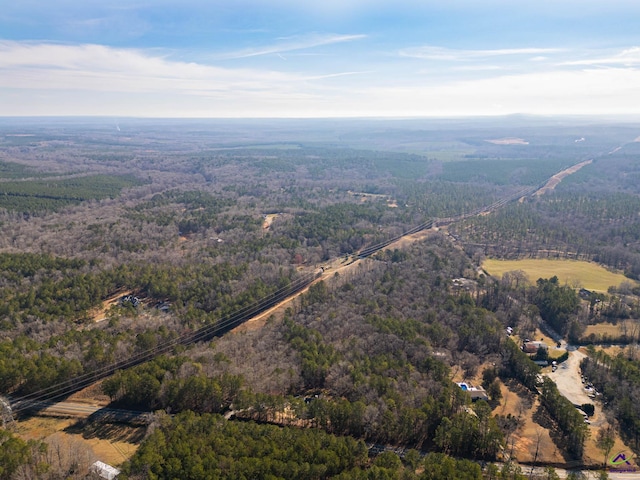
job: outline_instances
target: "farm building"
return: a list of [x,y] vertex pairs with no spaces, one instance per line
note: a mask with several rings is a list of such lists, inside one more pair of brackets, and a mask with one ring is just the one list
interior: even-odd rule
[[545,349],[543,350],[548,350],[548,345],[541,341],[531,341],[523,343],[522,349],[524,353],[533,354],[537,353],[540,348]]

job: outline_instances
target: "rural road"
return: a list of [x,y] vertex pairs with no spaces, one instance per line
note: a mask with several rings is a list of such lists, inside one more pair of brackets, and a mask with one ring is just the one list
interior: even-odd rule
[[554,189],[564,178],[571,174],[575,173],[583,167],[593,162],[593,160],[588,160],[574,165],[554,175],[546,182],[544,186],[535,192],[534,195],[538,196],[543,195]]
[[[611,480],[640,480],[640,471],[636,472],[622,472],[608,471],[608,478]],[[528,475],[532,473],[538,477],[546,478],[545,475],[544,467],[536,467],[532,468],[522,464],[521,467],[523,474]],[[593,471],[582,471],[582,477],[577,477],[583,480],[595,480],[599,479],[599,472]],[[572,471],[558,468],[554,470],[561,479],[567,478]]]

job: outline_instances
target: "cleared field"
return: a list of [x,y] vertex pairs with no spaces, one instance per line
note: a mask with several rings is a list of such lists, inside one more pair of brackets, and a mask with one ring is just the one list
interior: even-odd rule
[[625,333],[628,335],[637,335],[638,329],[639,328],[637,320],[628,320],[619,322],[616,324],[606,323],[602,323],[594,325],[588,325],[583,335],[585,337],[591,334],[598,335],[606,335],[610,337],[617,337],[622,335]]
[[[110,424],[99,425],[95,424],[84,425],[76,419],[62,418],[34,417],[17,422],[16,433],[24,440],[34,439],[43,441],[49,445],[50,452],[60,450],[64,457],[77,457],[91,460],[84,464],[77,467],[87,469],[90,463],[97,460],[116,466],[131,458],[137,449],[145,434],[146,429],[142,427],[131,427],[122,425]],[[62,464],[69,463],[70,458],[57,459]]]
[[623,282],[637,283],[620,273],[614,273],[595,263],[571,260],[534,259],[507,260],[486,259],[481,268],[494,277],[501,278],[504,273],[510,271],[523,270],[533,284],[540,278],[550,278],[556,275],[561,283],[605,293],[610,286],[618,286]]

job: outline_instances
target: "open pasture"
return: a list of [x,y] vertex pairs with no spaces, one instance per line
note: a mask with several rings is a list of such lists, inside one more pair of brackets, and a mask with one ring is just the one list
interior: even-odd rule
[[500,278],[506,272],[520,270],[525,272],[530,282],[535,283],[538,278],[550,278],[556,275],[562,284],[566,284],[576,287],[580,287],[599,292],[606,292],[610,286],[618,286],[623,282],[635,282],[629,279],[622,274],[613,272],[596,263],[572,260],[536,259],[506,260],[488,259],[483,262],[482,268],[493,277]]

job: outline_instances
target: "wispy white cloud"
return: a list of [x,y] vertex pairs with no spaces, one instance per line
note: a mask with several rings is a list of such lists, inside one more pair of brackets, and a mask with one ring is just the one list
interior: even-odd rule
[[549,48],[526,48],[504,49],[467,50],[461,49],[453,49],[436,46],[422,46],[403,49],[399,52],[400,56],[430,60],[443,61],[462,61],[477,60],[485,58],[511,56],[537,55],[555,53],[561,51],[561,49]]
[[230,69],[190,62],[173,61],[164,56],[143,51],[128,49],[119,49],[98,45],[69,45],[14,42],[0,42],[0,87],[8,88],[33,89],[45,88],[57,90],[61,89],[127,92],[157,92],[161,91],[189,93],[206,91],[251,90],[279,90],[288,83],[308,80],[305,76],[274,71],[243,68]]
[[472,72],[493,71],[504,70],[503,66],[487,64],[478,64],[474,65],[457,65],[452,68],[453,71],[466,72]]
[[245,58],[307,49],[332,44],[354,41],[366,38],[366,35],[362,34],[338,35],[340,34],[313,34],[309,35],[284,38],[280,41],[273,44],[253,48],[249,48],[223,54],[217,57],[221,59]]
[[373,73],[372,71],[350,71],[348,72],[344,72],[334,73],[330,74],[318,75],[307,77],[308,80],[317,80],[329,78],[343,77],[348,76],[359,75],[363,75]]
[[[415,75],[415,62],[399,60],[391,64],[358,64],[340,71],[332,71],[317,63],[313,70],[294,72],[260,68],[227,68],[203,63],[176,61],[164,51],[121,49],[92,44],[72,45],[0,41],[0,104],[5,115],[66,114],[70,115],[217,116],[292,116],[296,117],[335,116],[485,115],[522,112],[546,114],[563,113],[638,113],[633,99],[640,98],[640,69],[623,65],[565,66],[548,62],[538,62],[535,69],[517,70],[502,67],[496,56],[490,58],[496,61],[456,63],[443,69],[437,64],[433,74]],[[625,50],[626,58],[633,57],[636,47]],[[290,63],[277,60],[273,64],[288,68]]]
[[339,78],[365,74],[357,71],[311,72],[283,72],[275,70],[251,68],[226,68],[198,63],[176,61],[155,51],[119,49],[98,45],[68,45],[20,42],[0,42],[0,101],[5,115],[58,114],[91,115],[198,116],[299,116],[301,112],[317,112],[319,104],[327,103],[326,94],[330,97]]
[[616,53],[609,53],[608,55],[596,54],[591,53],[592,58],[563,62],[563,65],[580,65],[584,66],[607,65],[616,65],[629,66],[640,65],[640,47],[635,46]]

